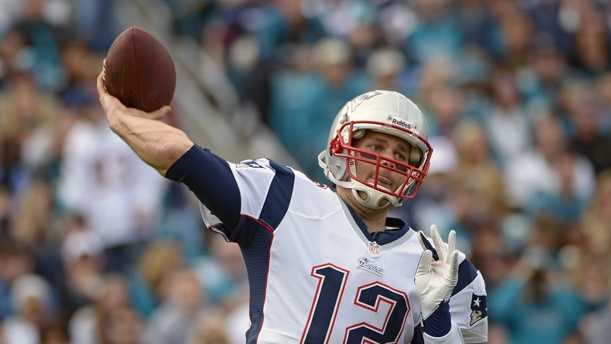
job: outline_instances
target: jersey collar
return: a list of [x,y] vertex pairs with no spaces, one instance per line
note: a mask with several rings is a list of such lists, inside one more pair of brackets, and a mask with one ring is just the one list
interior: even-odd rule
[[362,239],[367,243],[372,242],[376,242],[380,245],[393,246],[397,245],[409,239],[409,238],[413,232],[401,219],[390,217],[386,219],[386,230],[372,233],[369,232],[366,225],[354,209],[347,204],[338,196],[340,201],[349,221],[357,234]]

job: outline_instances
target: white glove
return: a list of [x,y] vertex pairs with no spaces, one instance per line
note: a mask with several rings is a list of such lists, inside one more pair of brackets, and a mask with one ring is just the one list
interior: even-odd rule
[[438,307],[441,303],[449,299],[458,279],[458,252],[455,248],[456,235],[454,230],[450,231],[447,245],[443,242],[440,236],[436,225],[431,225],[431,235],[439,260],[433,260],[433,255],[431,250],[427,249],[427,245],[423,242],[424,238],[422,233],[419,238],[424,251],[421,256],[415,276],[415,288],[420,297],[421,301],[422,313],[423,319],[427,319]]

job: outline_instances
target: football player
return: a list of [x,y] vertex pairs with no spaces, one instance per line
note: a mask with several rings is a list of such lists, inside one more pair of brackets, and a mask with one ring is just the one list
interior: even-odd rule
[[109,125],[141,158],[167,178],[187,185],[201,202],[203,219],[210,229],[240,246],[248,273],[250,292],[250,328],[246,334],[246,343],[294,343],[478,343],[487,341],[486,292],[481,274],[455,247],[455,234],[451,231],[447,243],[442,241],[436,228],[432,228],[430,239],[415,231],[398,219],[387,217],[388,210],[415,196],[427,173],[432,151],[426,139],[423,114],[413,102],[397,92],[379,90],[366,93],[350,101],[341,109],[332,125],[327,147],[317,158],[332,186],[328,187],[313,182],[300,172],[267,159],[230,163],[193,143],[184,132],[158,120],[169,112],[169,106],[150,113],[126,107],[103,89],[103,71],[98,78],[98,91]]

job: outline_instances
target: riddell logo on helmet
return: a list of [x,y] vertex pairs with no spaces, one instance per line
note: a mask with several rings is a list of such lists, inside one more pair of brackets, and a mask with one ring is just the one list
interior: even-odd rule
[[391,122],[393,125],[408,129],[415,129],[415,125],[412,124],[405,121],[401,119],[396,119],[398,118],[391,117]]

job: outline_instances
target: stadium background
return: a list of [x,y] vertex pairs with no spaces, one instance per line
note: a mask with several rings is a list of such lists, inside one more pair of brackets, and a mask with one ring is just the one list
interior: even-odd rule
[[610,324],[611,169],[611,7],[604,0],[293,0],[258,1],[254,0],[1,0],[0,11],[0,338],[7,343],[241,343],[247,322],[247,284],[239,249],[202,230],[195,199],[182,187],[169,183],[139,161],[105,126],[93,85],[106,50],[116,35],[128,25],[139,25],[161,37],[174,56],[179,76],[172,122],[188,131],[195,141],[232,160],[267,156],[299,168],[320,180],[315,157],[326,141],[331,120],[343,102],[368,89],[396,89],[415,99],[427,114],[435,154],[431,174],[419,196],[396,213],[420,230],[433,223],[458,232],[460,247],[483,273],[487,283],[491,343],[607,343]]

